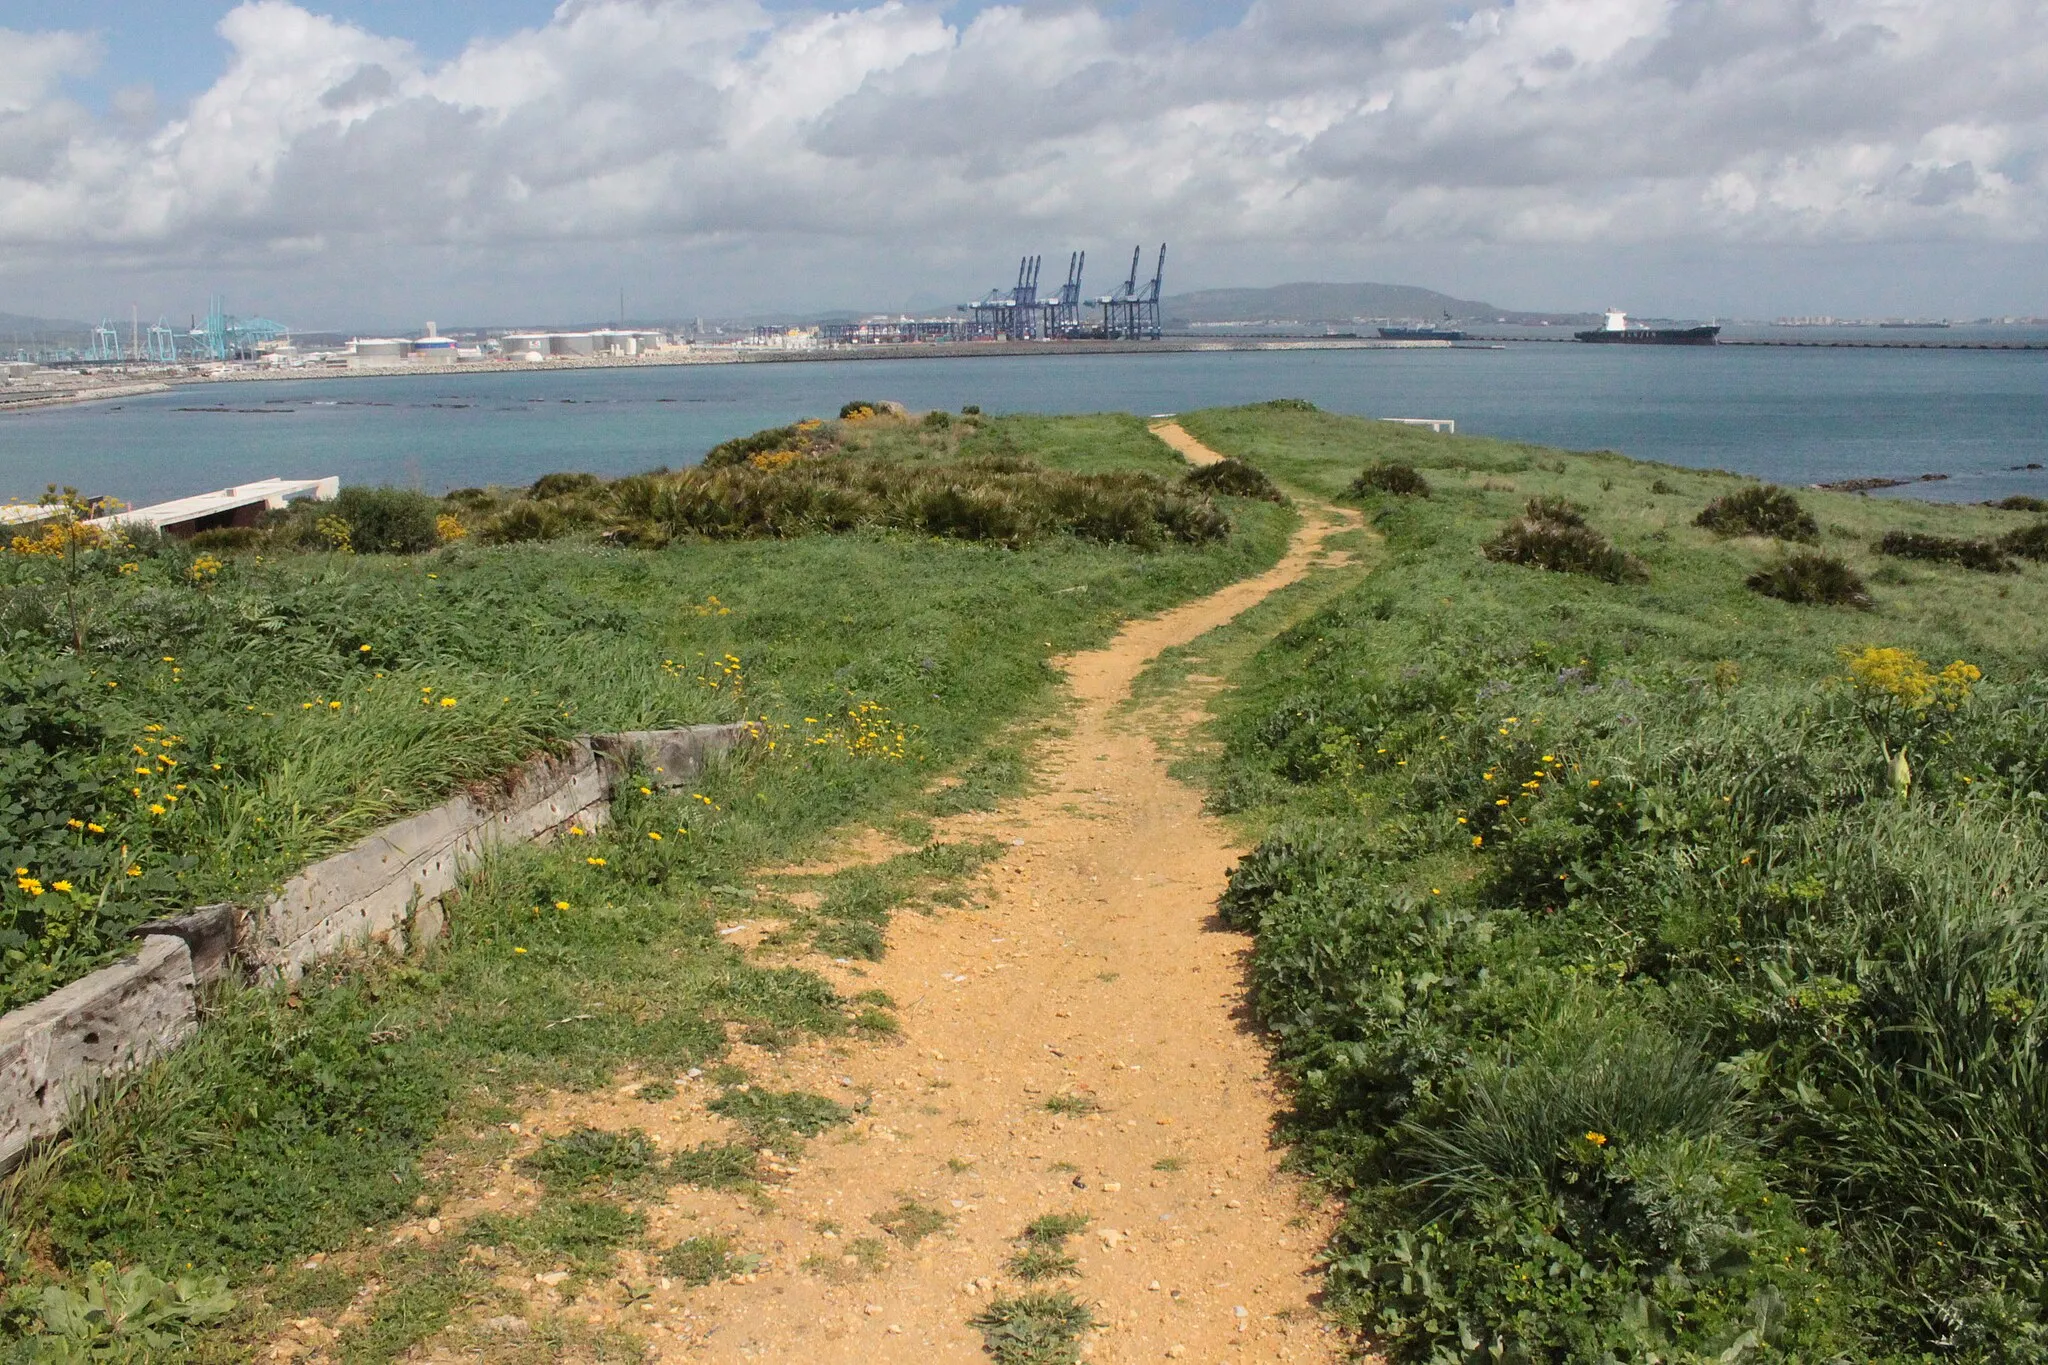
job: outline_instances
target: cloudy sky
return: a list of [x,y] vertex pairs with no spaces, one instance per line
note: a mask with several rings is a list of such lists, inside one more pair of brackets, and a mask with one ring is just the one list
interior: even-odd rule
[[886,0],[826,8],[783,0],[249,0],[0,0],[0,310],[71,317],[203,312],[207,293],[301,327],[605,319],[623,288],[634,317],[941,305],[1008,281],[1018,254],[1089,249],[1093,294],[1137,241],[1170,240],[1168,291],[1308,279],[1402,281],[1527,309],[1617,306],[1674,316],[2048,313],[2048,0],[1118,0],[1114,3],[949,4]]

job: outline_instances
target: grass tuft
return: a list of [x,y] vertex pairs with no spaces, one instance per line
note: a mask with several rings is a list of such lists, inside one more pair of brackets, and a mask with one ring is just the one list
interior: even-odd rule
[[1428,498],[1432,492],[1429,483],[1412,465],[1395,462],[1379,462],[1369,466],[1355,478],[1348,491],[1351,496],[1358,497],[1373,493],[1382,493],[1402,497]]
[[675,1244],[662,1254],[659,1263],[662,1273],[688,1286],[702,1287],[715,1281],[750,1272],[760,1262],[757,1256],[735,1254],[733,1240],[723,1235],[709,1234],[688,1238]]
[[1769,484],[1748,487],[1715,499],[1706,505],[1694,523],[1723,536],[1765,536],[1787,541],[1813,543],[1819,540],[1819,525],[1812,515],[1789,491]]
[[1750,589],[1763,595],[1799,605],[1845,606],[1868,610],[1874,603],[1861,577],[1839,558],[1821,553],[1804,553],[1789,556],[1750,575],[1745,581]]
[[1233,496],[1283,504],[1289,500],[1265,472],[1240,460],[1226,458],[1213,463],[1191,469],[1182,478],[1183,485],[1200,493],[1215,496]]
[[951,1225],[951,1217],[937,1208],[906,1197],[892,1208],[871,1215],[870,1221],[912,1249],[925,1238],[943,1231]]
[[1951,564],[1974,571],[1990,573],[2009,573],[2017,570],[2000,545],[1987,540],[1942,536],[1913,531],[1896,530],[1885,533],[1873,548],[1876,553],[1893,557]]
[[1530,566],[1557,573],[1585,575],[1616,583],[1647,581],[1648,571],[1640,560],[1617,549],[1607,538],[1587,525],[1581,510],[1560,498],[1532,498],[1522,515],[1512,520],[1481,548],[1487,559]]

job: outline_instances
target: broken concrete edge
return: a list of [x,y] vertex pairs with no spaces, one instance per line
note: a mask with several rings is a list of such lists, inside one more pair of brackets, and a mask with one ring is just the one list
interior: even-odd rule
[[710,761],[758,734],[758,727],[744,722],[591,736],[572,741],[563,755],[545,755],[518,766],[497,787],[465,792],[427,811],[394,822],[350,848],[305,868],[252,912],[232,903],[211,905],[130,929],[143,943],[139,952],[0,1017],[0,1175],[12,1169],[35,1142],[60,1135],[77,1106],[103,1084],[176,1048],[198,1028],[197,989],[240,968],[266,980],[296,979],[308,964],[347,948],[380,942],[399,952],[438,937],[447,924],[444,898],[474,861],[492,847],[545,840],[573,825],[593,829],[608,819],[611,783],[636,768],[664,790],[682,787]]

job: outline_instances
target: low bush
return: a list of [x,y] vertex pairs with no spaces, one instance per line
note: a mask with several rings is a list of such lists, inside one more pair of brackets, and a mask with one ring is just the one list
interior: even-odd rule
[[1369,466],[1359,474],[1348,491],[1354,497],[1376,492],[1405,497],[1429,497],[1432,490],[1425,478],[1410,465],[1391,462],[1380,462]]
[[347,543],[356,553],[417,553],[434,547],[438,542],[436,520],[442,508],[439,500],[416,490],[348,484],[333,502],[324,505],[324,513],[345,523],[348,531]]
[[1894,530],[1884,534],[1873,548],[1876,553],[1894,557],[1950,564],[1978,572],[2003,573],[2016,571],[2016,567],[1999,545],[1983,540],[1947,537],[1917,532]]
[[1638,559],[1619,550],[1604,536],[1587,525],[1580,509],[1562,499],[1538,497],[1530,500],[1523,515],[1512,520],[1481,548],[1486,557],[1499,562],[1521,564],[1553,572],[1588,575],[1613,583],[1647,581],[1648,570]]
[[2039,513],[2048,513],[2048,500],[2026,495],[2012,495],[2005,498],[1989,503],[1991,507],[2003,510]]
[[2039,522],[2033,525],[2007,533],[1996,542],[1997,548],[2007,554],[2038,562],[2048,561],[2048,522]]
[[1181,480],[1185,486],[1201,494],[1243,497],[1284,504],[1288,499],[1262,470],[1237,459],[1226,458],[1211,464],[1191,469]]
[[530,497],[538,499],[554,498],[586,492],[598,488],[600,481],[597,476],[586,472],[556,472],[543,475],[530,486],[528,493]]
[[890,527],[946,538],[1021,546],[1058,532],[1097,542],[1148,547],[1171,543],[1199,544],[1227,537],[1230,522],[1206,497],[1182,492],[1152,476],[1136,474],[1073,474],[1048,470],[1025,461],[995,459],[930,465],[836,458],[764,468],[747,465],[691,470],[669,477],[653,500],[652,519],[672,534],[693,533],[719,539],[778,537]]
[[1791,493],[1775,485],[1757,485],[1714,499],[1698,515],[1695,524],[1724,536],[1746,535],[1765,536],[1796,542],[1813,543],[1819,540],[1818,522]]
[[[1344,1193],[1351,1212],[1331,1251],[1332,1305],[1393,1362],[1856,1361],[2018,1365],[2048,1359],[2048,1172],[2036,1134],[2048,1095],[2037,1051],[2048,1024],[2048,688],[2034,675],[2036,584],[1952,575],[1883,604],[1899,646],[1866,649],[1872,617],[1745,612],[1721,550],[1674,541],[1655,593],[1583,593],[1548,575],[1496,572],[1445,547],[1486,533],[1457,498],[1389,517],[1375,574],[1267,644],[1225,701],[1213,785],[1265,838],[1235,869],[1221,911],[1254,935],[1252,999],[1288,1081],[1293,1156]],[[1771,575],[1799,600],[1841,599],[1844,580],[1832,567]],[[1568,490],[1612,474],[1618,494],[1647,486],[1651,470],[1560,475]],[[1845,510],[1873,539],[1892,509]]]
[[803,442],[804,435],[796,424],[782,427],[766,429],[718,444],[707,451],[700,463],[703,468],[713,469],[741,465],[756,456],[793,449]]
[[1745,581],[1749,588],[1763,595],[1799,605],[1847,606],[1863,609],[1872,607],[1872,600],[1861,577],[1839,558],[1821,553],[1800,553],[1753,572]]

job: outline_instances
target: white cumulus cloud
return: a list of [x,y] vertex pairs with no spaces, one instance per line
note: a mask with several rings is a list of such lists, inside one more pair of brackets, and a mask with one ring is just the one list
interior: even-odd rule
[[100,120],[64,95],[64,81],[93,72],[99,44],[79,32],[0,32],[0,280],[54,270],[194,271],[224,261],[306,271],[346,261],[537,272],[553,250],[588,262],[608,251],[671,256],[684,274],[738,248],[760,265],[844,270],[907,245],[952,260],[1052,242],[1171,236],[1199,252],[1267,244],[1291,258],[1418,243],[1554,250],[1694,242],[1760,246],[1937,241],[2038,242],[2048,201],[2048,2],[2031,0],[1256,0],[1238,22],[1198,33],[1082,5],[999,5],[957,22],[935,5],[892,0],[793,13],[743,0],[566,0],[548,23],[432,61],[411,45],[284,0],[250,0],[219,23],[231,55],[210,88],[174,110],[131,100]]

